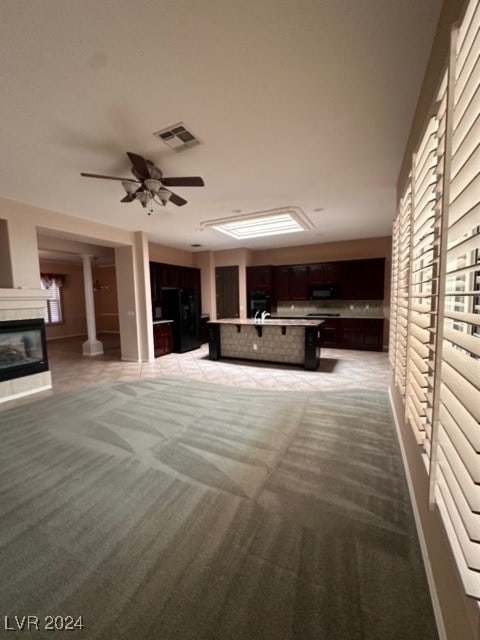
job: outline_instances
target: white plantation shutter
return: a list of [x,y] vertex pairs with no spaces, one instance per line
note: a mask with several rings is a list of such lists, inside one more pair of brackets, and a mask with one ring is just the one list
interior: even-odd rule
[[480,3],[476,0],[471,2],[456,38],[454,76],[449,203],[445,210],[447,232],[444,283],[442,358],[439,376],[438,448],[435,469],[435,498],[444,521],[460,571],[466,592],[480,599],[480,306],[480,116]]
[[398,226],[398,255],[397,264],[395,268],[397,281],[396,320],[395,365],[395,381],[403,396],[405,396],[406,386],[408,322],[409,288],[409,272],[411,237],[410,229],[411,221],[411,188],[409,180],[404,196],[401,201],[397,218]]
[[[437,95],[435,119],[430,120],[412,162],[412,175],[393,228],[392,279],[392,319],[390,358],[394,368],[394,380],[405,400],[405,417],[412,427],[430,475],[430,503],[438,507],[446,529],[466,593],[480,600],[480,0],[471,0],[459,29],[453,29],[449,67]],[[404,260],[407,247],[411,258],[410,265]]]
[[392,237],[392,261],[390,315],[389,342],[389,361],[392,367],[395,367],[398,333],[397,327],[398,321],[398,289],[399,267],[400,224],[400,217],[398,214],[394,221]]
[[412,207],[410,265],[410,285],[409,296],[406,407],[406,418],[413,430],[418,443],[423,444],[428,455],[430,454],[431,423],[427,421],[427,406],[428,380],[433,351],[432,335],[430,329],[434,321],[432,317],[435,312],[433,296],[436,276],[435,261],[437,257],[436,244],[437,240],[436,231],[438,189],[437,185],[438,179],[437,169],[438,157],[438,119],[434,116],[430,120],[419,147],[413,158],[412,193]]
[[[446,69],[437,96],[437,129],[436,198],[431,260],[431,284],[429,320],[429,339],[428,343],[429,353],[427,363],[426,381],[427,385],[426,396],[425,421],[424,460],[429,474],[435,464],[435,447],[437,432],[436,424],[438,415],[438,382],[435,375],[436,370],[441,359],[441,350],[438,345],[442,335],[439,329],[440,319],[439,315],[443,298],[443,283],[441,276],[443,260],[442,256],[445,247],[443,213],[449,193],[449,186],[446,182],[445,172],[449,166],[448,158],[450,138],[447,145],[448,79],[448,71]],[[433,482],[431,478],[430,500],[432,503]]]
[[50,277],[48,281],[48,288],[46,285],[44,279],[41,279],[40,284],[41,288],[48,290],[50,297],[47,301],[46,308],[44,314],[44,320],[46,324],[62,323],[62,311],[61,288],[63,286],[63,282],[57,282],[55,277]]

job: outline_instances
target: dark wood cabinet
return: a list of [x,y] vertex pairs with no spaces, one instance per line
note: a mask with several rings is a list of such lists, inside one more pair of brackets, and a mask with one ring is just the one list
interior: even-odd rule
[[340,338],[340,319],[328,319],[321,325],[319,334],[320,336],[320,345],[326,347],[338,347],[341,341]]
[[362,348],[362,341],[363,323],[362,319],[346,318],[341,320],[341,345],[345,348]]
[[367,349],[382,351],[383,347],[383,335],[384,323],[383,319],[362,319],[364,327],[363,332],[363,340],[364,348]]
[[158,269],[158,264],[151,262],[149,263],[150,271],[150,280],[151,294],[152,304],[155,304],[159,297],[158,284],[159,280]]
[[176,267],[178,266],[163,264],[160,268],[161,286],[166,287],[176,287],[180,286],[180,277],[181,267]]
[[307,265],[297,265],[292,267],[291,276],[291,284],[292,300],[308,300],[308,287],[307,276],[308,270]]
[[330,285],[339,284],[341,281],[341,270],[342,263],[331,262],[333,263],[326,263],[310,264],[308,270],[308,282],[309,286]]
[[320,326],[320,346],[325,347],[381,351],[383,347],[383,319],[379,318],[335,318],[333,319],[328,319]]
[[342,279],[341,280],[341,297],[345,300],[376,300],[383,299],[384,295],[384,282],[385,260],[383,257],[378,259],[372,259],[349,261],[344,263]]
[[[305,265],[288,265],[276,266],[272,268],[272,297],[278,301],[299,301],[308,299],[310,287],[321,286],[338,286],[339,296],[341,300],[381,300],[384,296],[384,280],[385,258],[358,260],[321,263],[316,263]],[[254,289],[254,281],[260,290],[258,277],[249,279],[247,270],[247,290]]]
[[196,292],[199,303],[199,308],[201,308],[201,282],[200,269],[167,264],[154,262],[150,262],[150,272],[151,294],[152,304],[153,308],[161,308],[161,291],[162,287],[179,287],[187,290]]
[[272,268],[271,264],[266,266],[252,266],[246,268],[246,282],[247,292],[253,291],[262,292],[270,292],[272,288]]
[[273,277],[273,295],[276,300],[290,300],[291,289],[290,282],[290,267],[286,266],[280,266],[274,268]]
[[155,358],[165,355],[173,351],[173,322],[164,323],[157,323],[153,325],[154,354]]
[[274,267],[273,272],[273,295],[276,300],[308,300],[308,265],[295,265],[293,266],[284,266]]

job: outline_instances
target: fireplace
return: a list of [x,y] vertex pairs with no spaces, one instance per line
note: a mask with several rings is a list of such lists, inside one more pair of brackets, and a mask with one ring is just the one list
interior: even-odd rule
[[11,320],[0,322],[0,381],[8,380],[38,373],[48,371],[48,364],[46,346],[44,320],[35,318],[23,320]]

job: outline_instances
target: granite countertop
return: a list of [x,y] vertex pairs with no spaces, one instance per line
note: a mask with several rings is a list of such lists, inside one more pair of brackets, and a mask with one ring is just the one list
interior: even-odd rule
[[[384,315],[370,315],[362,313],[356,313],[352,311],[351,313],[347,312],[342,313],[338,315],[334,315],[330,314],[313,316],[315,318],[319,318],[323,320],[344,318],[359,319],[365,318],[366,319],[384,319]],[[310,319],[313,317],[302,314],[294,315],[296,314],[280,314],[272,313],[272,319],[279,318],[277,319],[284,318],[291,319],[300,318]]]
[[268,318],[264,321],[245,318],[231,318],[209,321],[209,324],[249,325],[254,326],[313,326],[313,327],[321,325],[325,320],[321,318],[311,318],[307,319],[303,317],[292,318],[283,319],[279,318]]

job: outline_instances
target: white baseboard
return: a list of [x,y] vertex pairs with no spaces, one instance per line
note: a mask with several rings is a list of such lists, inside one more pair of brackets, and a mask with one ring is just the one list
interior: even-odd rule
[[0,397],[0,403],[13,401],[14,400],[27,396],[52,389],[52,384],[39,387],[33,389],[20,392],[4,397]]
[[406,453],[403,442],[399,423],[392,396],[391,387],[388,392],[396,431],[407,481],[408,488],[418,536],[429,589],[438,632],[440,640],[448,640],[442,614],[432,570],[429,558],[428,550],[422,526],[414,491],[413,484],[407,460]]

